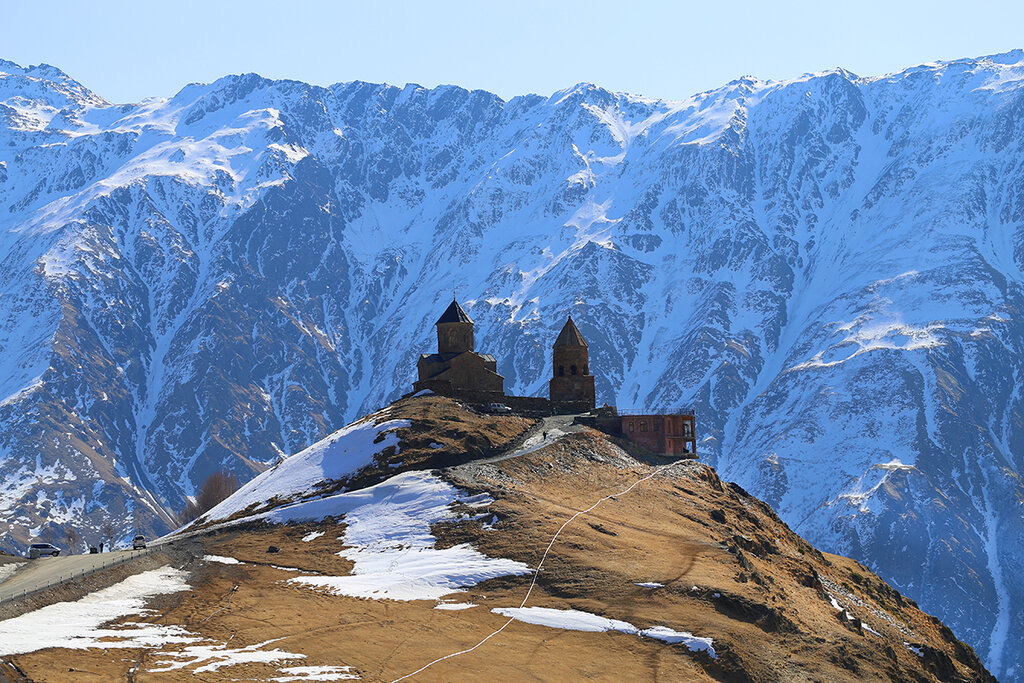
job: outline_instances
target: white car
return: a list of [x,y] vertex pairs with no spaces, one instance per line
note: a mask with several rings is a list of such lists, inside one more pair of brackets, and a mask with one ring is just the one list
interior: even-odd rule
[[61,553],[60,548],[48,543],[35,543],[29,546],[28,558],[35,559],[46,556],[52,556],[56,557]]
[[511,412],[511,408],[503,404],[497,403],[490,403],[487,407],[488,412],[502,414]]

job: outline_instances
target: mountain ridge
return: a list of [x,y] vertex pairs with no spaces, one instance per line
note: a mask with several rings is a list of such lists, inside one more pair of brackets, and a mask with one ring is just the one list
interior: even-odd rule
[[822,547],[854,556],[953,626],[1003,679],[1019,679],[1021,588],[1020,472],[1024,448],[1020,375],[1024,265],[1024,180],[1018,164],[1024,117],[1024,53],[1014,51],[864,79],[840,71],[774,84],[744,80],[675,103],[575,87],[563,96],[501,99],[478,90],[353,85],[326,88],[240,75],[134,105],[101,105],[98,95],[22,74],[0,78],[0,291],[1,405],[0,509],[6,513],[5,548],[74,523],[94,533],[113,518],[120,534],[168,529],[170,515],[211,471],[227,468],[246,479],[404,391],[412,380],[415,353],[429,344],[430,327],[452,288],[467,292],[481,347],[495,353],[510,392],[542,393],[556,321],[570,311],[590,345],[599,401],[655,409],[690,403],[699,410],[703,454],[721,473],[767,501],[800,533]]

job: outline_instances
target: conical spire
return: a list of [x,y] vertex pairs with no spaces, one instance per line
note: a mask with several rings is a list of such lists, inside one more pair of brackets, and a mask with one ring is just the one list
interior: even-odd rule
[[588,345],[574,323],[570,315],[567,321],[562,329],[555,342],[553,347],[587,347]]
[[453,297],[452,302],[435,324],[437,325],[445,323],[468,323],[473,324],[472,320],[464,310]]

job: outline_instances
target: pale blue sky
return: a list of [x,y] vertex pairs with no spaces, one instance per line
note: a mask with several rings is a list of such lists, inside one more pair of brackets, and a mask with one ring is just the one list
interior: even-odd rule
[[55,0],[47,3],[23,2],[0,4],[0,57],[25,65],[45,62],[58,66],[99,94],[115,102],[136,101],[150,95],[170,96],[189,82],[208,82],[228,73],[255,72],[273,78],[292,78],[322,85],[351,80],[432,86],[443,83],[490,90],[506,98],[529,92],[547,94],[585,80],[609,89],[676,99],[720,85],[744,74],[779,80],[838,66],[862,75],[884,74],[927,61],[985,55],[1024,46],[1024,2],[927,2],[871,1],[856,3],[788,1],[625,2],[447,1],[394,2],[179,0],[172,2]]

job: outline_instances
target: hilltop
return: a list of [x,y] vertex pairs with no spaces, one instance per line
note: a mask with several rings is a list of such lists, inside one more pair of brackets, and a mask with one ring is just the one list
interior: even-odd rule
[[[509,415],[481,415],[449,398],[422,396],[401,400],[350,425],[261,475],[196,523],[168,538],[162,547],[173,566],[133,576],[135,595],[151,596],[146,611],[139,602],[100,632],[79,632],[75,646],[15,654],[0,669],[10,680],[101,681],[116,677],[139,681],[256,679],[393,681],[429,666],[407,680],[822,680],[993,681],[972,650],[946,627],[854,560],[820,552],[788,528],[769,507],[698,461],[653,459],[636,446],[560,417],[540,423]],[[0,622],[0,640],[34,622]],[[64,603],[63,614],[76,615],[79,603]]]
[[590,343],[597,402],[657,411],[690,406],[701,416],[699,441],[707,463],[770,504],[793,529],[822,549],[855,557],[953,626],[1004,681],[1023,679],[1024,626],[1024,478],[1024,323],[1024,51],[925,64],[876,78],[838,70],[773,83],[746,77],[677,102],[632,96],[585,84],[555,94],[505,100],[483,91],[353,82],[325,87],[237,74],[135,104],[110,104],[57,68],[0,64],[0,544],[19,551],[38,536],[61,539],[69,527],[94,540],[110,525],[121,538],[171,531],[175,515],[210,474],[226,467],[243,482],[327,436],[336,428],[397,398],[416,374],[416,354],[429,349],[430,324],[452,288],[476,297],[464,302],[512,395],[542,394],[549,341],[568,312]]

